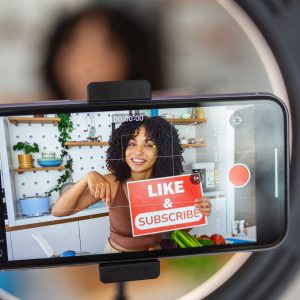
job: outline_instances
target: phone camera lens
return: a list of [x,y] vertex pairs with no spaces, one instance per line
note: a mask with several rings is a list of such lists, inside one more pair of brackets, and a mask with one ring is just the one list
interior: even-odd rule
[[242,119],[240,115],[236,114],[233,114],[230,118],[230,123],[232,127],[236,128],[240,127],[242,123]]

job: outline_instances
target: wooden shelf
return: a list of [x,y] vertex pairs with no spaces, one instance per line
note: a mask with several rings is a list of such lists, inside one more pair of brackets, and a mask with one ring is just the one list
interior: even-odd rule
[[[56,118],[38,117],[21,117],[13,116],[15,117],[10,117],[8,118],[9,122],[15,124],[17,127],[19,123],[28,123],[47,124],[52,124],[56,125],[60,122],[60,118]],[[202,119],[190,118],[168,118],[167,121],[172,123],[175,124],[197,124],[207,122],[207,119],[203,118]]]
[[84,142],[77,141],[79,142],[74,141],[72,142],[65,142],[65,145],[68,149],[69,147],[84,146],[107,146],[110,144],[107,142],[96,142],[88,141],[86,142],[82,141]]
[[207,122],[207,119],[203,118],[202,119],[192,118],[167,118],[166,120],[171,123],[177,125],[190,125],[194,124],[194,125]]
[[60,118],[56,118],[38,117],[9,117],[8,119],[10,123],[14,124],[14,125],[18,126],[19,123],[27,123],[44,124],[52,124],[56,125],[60,122]]
[[[107,146],[109,145],[108,142],[66,142],[65,145],[68,149],[70,147],[81,146]],[[208,145],[204,143],[197,143],[195,144],[181,144],[182,148],[192,148],[201,147],[205,147]]]
[[56,167],[36,167],[23,169],[21,168],[15,169],[15,171],[19,174],[23,174],[25,172],[43,171],[52,170],[63,170],[66,168],[63,166],[60,166]]
[[195,144],[181,144],[182,148],[194,148],[201,147],[205,147],[208,145],[204,143],[197,143]]

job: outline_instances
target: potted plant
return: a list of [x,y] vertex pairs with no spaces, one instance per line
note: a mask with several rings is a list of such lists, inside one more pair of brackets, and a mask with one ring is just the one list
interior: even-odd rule
[[24,154],[19,154],[18,156],[19,168],[24,169],[33,167],[33,161],[31,152],[32,153],[37,153],[39,152],[39,148],[37,143],[35,143],[31,144],[27,142],[18,142],[17,144],[13,146],[13,150],[16,151],[24,151]]

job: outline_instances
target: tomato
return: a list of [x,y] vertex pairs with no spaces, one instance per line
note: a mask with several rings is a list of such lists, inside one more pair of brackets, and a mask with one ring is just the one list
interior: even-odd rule
[[212,235],[211,235],[210,239],[217,245],[227,244],[226,243],[226,242],[223,236],[219,234],[214,234]]

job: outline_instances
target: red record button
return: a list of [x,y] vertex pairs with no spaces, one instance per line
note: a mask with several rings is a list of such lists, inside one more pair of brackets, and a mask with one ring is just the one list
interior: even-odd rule
[[245,165],[240,163],[236,164],[234,164],[230,169],[228,173],[228,179],[231,184],[235,187],[238,188],[243,187],[248,184],[249,181],[251,176],[249,168]]

